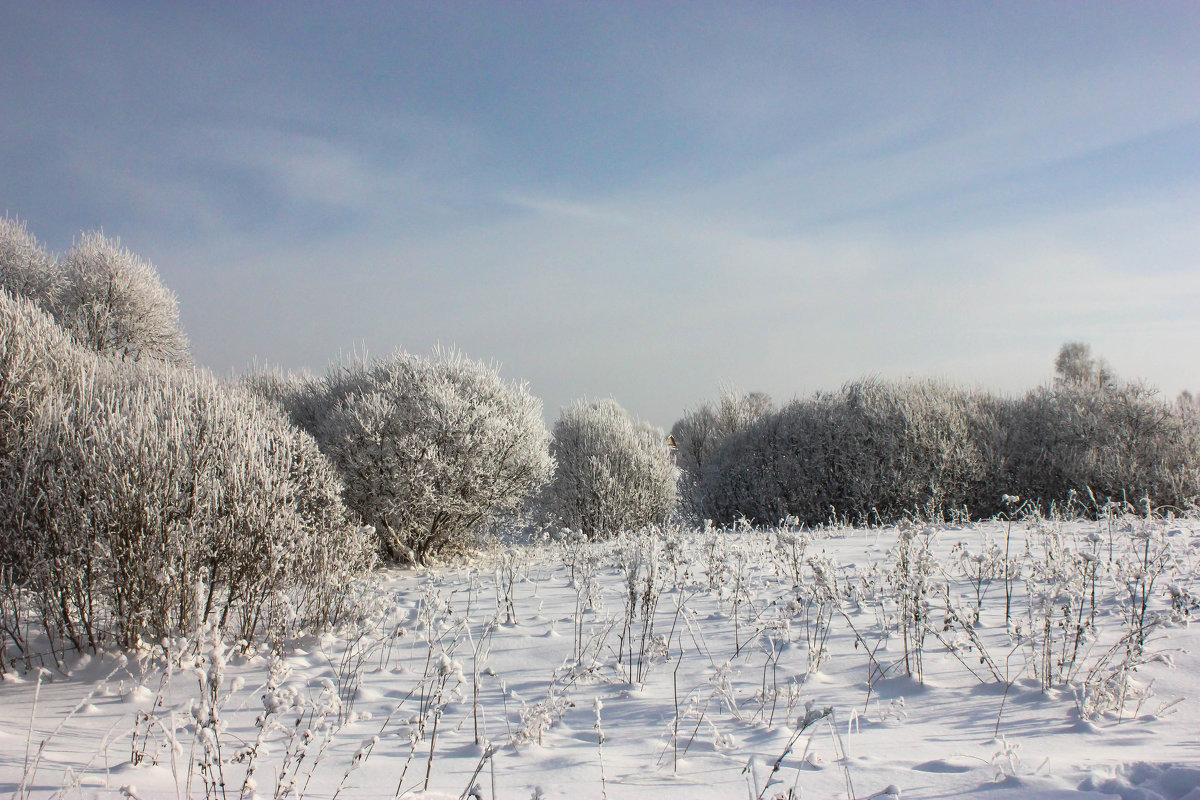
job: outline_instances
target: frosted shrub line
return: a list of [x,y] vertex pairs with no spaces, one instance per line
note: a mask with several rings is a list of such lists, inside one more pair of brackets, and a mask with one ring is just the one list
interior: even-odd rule
[[[17,220],[0,224],[0,670],[53,666],[66,676],[77,652],[130,651],[128,700],[148,701],[121,735],[133,766],[157,765],[168,751],[177,792],[250,799],[269,773],[275,798],[349,792],[375,752],[408,743],[395,794],[435,788],[452,737],[470,725],[481,754],[462,796],[481,795],[476,778],[501,755],[554,740],[558,724],[580,722],[573,696],[585,684],[593,689],[601,795],[621,778],[607,773],[602,696],[633,700],[666,688],[658,663],[673,663],[662,759],[671,747],[674,771],[704,730],[717,752],[737,749],[809,700],[799,732],[835,711],[810,720],[822,665],[844,661],[843,641],[866,652],[864,720],[903,720],[903,697],[870,707],[873,691],[901,668],[919,683],[945,651],[979,682],[1003,685],[995,728],[998,738],[1008,697],[1026,674],[1050,700],[1072,696],[1080,722],[1118,724],[1156,696],[1149,665],[1170,659],[1159,638],[1195,609],[1195,555],[1174,546],[1166,521],[1200,497],[1200,420],[1193,404],[1165,404],[1141,384],[1120,381],[1080,343],[1063,347],[1054,382],[1013,400],[936,383],[862,381],[774,408],[765,396],[734,393],[687,413],[668,438],[607,400],[564,410],[550,437],[529,390],[455,351],[343,361],[318,378],[262,372],[231,386],[192,366],[175,299],[149,264],[100,233],[84,234],[62,260],[48,255]],[[495,644],[544,622],[547,649],[574,601],[571,650],[528,703],[489,666]],[[433,568],[411,578],[421,597],[414,618],[358,575],[373,566],[373,549],[392,561],[426,567],[472,558],[462,583]],[[875,544],[896,539],[885,555],[844,569],[816,548],[819,540],[851,535],[850,522],[876,524]],[[362,737],[364,681],[394,665],[399,699],[375,733]],[[1004,540],[947,550],[936,540],[984,515],[1002,520]],[[27,795],[61,725],[34,750],[32,718],[18,795]],[[288,659],[302,647],[325,660],[329,672],[292,678]],[[527,521],[526,535],[569,525],[551,549],[507,543]],[[776,792],[797,732],[761,787],[750,761],[752,795]],[[547,620],[539,590],[553,596],[565,571],[573,596]],[[243,696],[238,669],[267,664],[264,685]],[[1004,745],[992,759],[1000,775],[1016,774],[1015,749]],[[488,708],[503,714],[507,743],[490,742]],[[853,796],[843,739],[830,723],[849,798]],[[252,731],[237,727],[242,706],[264,704]],[[195,677],[190,705],[177,704],[178,675]],[[91,762],[65,773],[62,786],[78,789]],[[694,535],[678,527],[679,518],[716,519]],[[1090,530],[1063,518],[1080,512],[1098,520]],[[334,752],[341,756],[331,782],[321,773]],[[1004,579],[1003,625],[992,583]]]
[[1086,347],[1067,345],[1053,381],[1018,398],[1002,397],[931,381],[892,383],[865,379],[775,408],[761,404],[727,424],[716,424],[712,406],[689,412],[675,426],[685,497],[683,512],[730,526],[744,517],[759,525],[775,525],[790,517],[814,527],[832,520],[862,524],[895,524],[905,519],[976,519],[1064,508],[1071,514],[1103,515],[1109,503],[1136,503],[1138,507],[1188,509],[1200,496],[1200,418],[1193,401],[1170,403],[1142,383],[1121,381],[1088,357]]

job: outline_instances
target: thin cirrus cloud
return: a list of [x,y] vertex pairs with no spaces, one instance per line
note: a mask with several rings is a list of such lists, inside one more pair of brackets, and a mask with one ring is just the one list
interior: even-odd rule
[[891,377],[933,375],[1017,392],[1046,378],[1062,340],[1086,339],[1123,374],[1146,377],[1169,393],[1200,386],[1196,361],[1200,192],[1200,15],[1182,6],[1099,4],[865,6],[840,4],[536,5],[201,6],[48,4],[18,8],[0,42],[12,84],[0,97],[0,203],[59,248],[79,229],[100,226],[154,261],[178,294],[197,358],[223,373],[258,360],[314,369],[360,342],[373,352],[454,344],[529,381],[551,415],[575,398],[608,395],[663,426],[726,382],[787,397],[871,373]]

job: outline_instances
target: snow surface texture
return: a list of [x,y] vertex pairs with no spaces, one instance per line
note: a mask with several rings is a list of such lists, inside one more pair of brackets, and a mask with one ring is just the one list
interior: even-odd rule
[[244,652],[204,635],[137,654],[84,656],[64,670],[27,671],[0,683],[0,793],[34,797],[303,797],[554,798],[609,797],[1098,798],[1200,800],[1200,665],[1191,617],[1197,613],[1200,520],[1113,518],[1094,521],[1035,520],[871,529],[658,532],[592,544],[570,534],[481,554],[470,565],[386,572],[355,588],[365,613],[360,623],[326,635],[294,638],[284,653]]

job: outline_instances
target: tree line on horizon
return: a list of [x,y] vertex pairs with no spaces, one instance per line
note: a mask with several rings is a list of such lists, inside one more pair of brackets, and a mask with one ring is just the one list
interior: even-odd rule
[[100,233],[83,234],[64,257],[53,256],[14,218],[0,218],[0,647],[28,655],[33,620],[56,652],[113,641],[124,647],[209,625],[250,641],[288,628],[321,629],[344,615],[339,587],[376,563],[419,564],[460,551],[502,524],[571,530],[591,540],[668,522],[774,525],[786,520],[813,525],[835,520],[883,524],[913,515],[986,517],[1013,511],[1000,497],[1019,495],[1034,506],[1093,511],[1110,500],[1184,511],[1200,496],[1199,410],[1194,402],[1165,403],[1141,383],[1121,381],[1080,342],[1063,346],[1054,381],[1014,399],[929,381],[861,381],[775,407],[765,395],[731,392],[685,413],[668,434],[631,417],[614,399],[573,404],[546,430],[539,401],[524,383],[503,380],[495,366],[452,351],[343,359],[318,376],[263,369],[226,381],[193,363],[176,302],[153,266]]
[[1016,398],[933,380],[890,382],[867,378],[774,407],[764,395],[731,392],[684,414],[671,431],[679,448],[684,502],[692,516],[725,525],[744,520],[761,526],[790,518],[811,526],[834,520],[865,524],[889,523],[906,517],[981,519],[1014,512],[1013,497],[1026,509],[1097,515],[1109,502],[1141,511],[1187,513],[1200,497],[1200,409],[1187,395],[1169,403],[1142,382],[1122,380],[1082,342],[1068,342],[1059,350],[1054,379]]

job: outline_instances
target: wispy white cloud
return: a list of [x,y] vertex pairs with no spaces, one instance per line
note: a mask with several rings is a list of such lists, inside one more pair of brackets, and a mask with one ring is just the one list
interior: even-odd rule
[[[606,204],[523,197],[521,215],[357,248],[350,263],[328,250],[289,253],[258,265],[264,284],[235,294],[245,298],[230,343],[258,354],[299,349],[326,358],[362,339],[376,353],[397,344],[420,350],[445,342],[504,362],[507,374],[528,378],[552,410],[578,397],[610,394],[663,425],[685,405],[712,394],[723,380],[781,397],[835,385],[862,374],[943,376],[1016,391],[1048,376],[1056,347],[1066,339],[1087,338],[1125,374],[1147,376],[1170,392],[1200,384],[1200,373],[1164,341],[1181,345],[1198,330],[1189,309],[1200,303],[1200,274],[1176,260],[1182,236],[1198,244],[1181,210],[1196,198],[1172,200],[1154,232],[1165,250],[1116,228],[1114,220],[1140,220],[1134,209],[1117,206],[978,227],[951,235],[938,231],[777,233],[689,213],[686,196]],[[255,324],[267,295],[304,323],[265,330]],[[1162,267],[1147,274],[1128,258],[1133,251]],[[303,284],[288,285],[291,273],[309,276]]]

